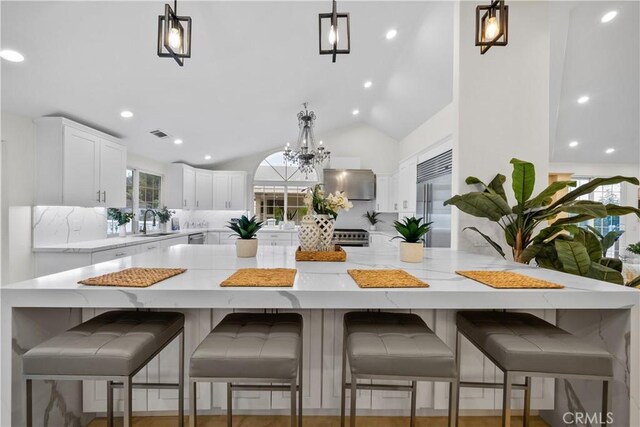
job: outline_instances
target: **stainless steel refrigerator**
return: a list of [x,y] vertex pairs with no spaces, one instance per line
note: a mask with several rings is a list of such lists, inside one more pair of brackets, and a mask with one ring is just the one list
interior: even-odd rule
[[451,151],[448,151],[418,165],[417,202],[416,217],[424,217],[426,222],[433,222],[430,232],[426,235],[424,243],[426,247],[451,247],[451,206],[444,206],[444,202],[452,196]]

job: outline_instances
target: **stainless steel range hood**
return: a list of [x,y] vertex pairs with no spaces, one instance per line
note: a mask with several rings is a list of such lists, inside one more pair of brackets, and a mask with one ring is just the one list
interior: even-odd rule
[[366,201],[375,199],[375,176],[372,170],[358,169],[324,169],[324,189],[326,193],[333,193],[336,191],[344,191],[348,199],[353,200],[359,200]]

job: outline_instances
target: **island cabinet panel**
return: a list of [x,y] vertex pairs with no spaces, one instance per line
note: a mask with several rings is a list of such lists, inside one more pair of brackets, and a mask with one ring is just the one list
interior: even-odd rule
[[[83,403],[83,412],[106,412],[107,406],[107,385],[106,381],[83,381],[82,393]],[[134,389],[132,398],[133,402],[133,411],[147,411],[148,407],[147,390],[141,389]],[[112,309],[100,309],[86,308],[82,310],[82,323]],[[124,405],[122,389],[114,389],[114,411],[123,411]],[[147,382],[147,366],[134,376],[133,382]]]
[[[175,310],[185,313],[185,407],[188,408],[190,396],[188,382],[189,374],[188,370],[190,357],[195,349],[211,330],[211,310],[204,309],[196,310]],[[178,356],[179,340],[175,340],[147,365],[147,378],[150,383],[176,383],[178,379]],[[150,389],[147,396],[148,402],[147,411],[176,411],[178,407],[178,390],[158,390]],[[197,401],[198,408],[204,410],[211,408],[211,384],[205,383],[198,384]]]

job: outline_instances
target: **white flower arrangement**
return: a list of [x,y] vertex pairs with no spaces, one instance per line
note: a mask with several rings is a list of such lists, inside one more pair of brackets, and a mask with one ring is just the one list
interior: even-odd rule
[[336,218],[340,210],[348,211],[354,206],[348,199],[344,192],[336,191],[335,194],[330,193],[327,197],[320,184],[317,184],[313,189],[309,188],[304,198],[304,204],[317,214],[325,214],[335,218]]

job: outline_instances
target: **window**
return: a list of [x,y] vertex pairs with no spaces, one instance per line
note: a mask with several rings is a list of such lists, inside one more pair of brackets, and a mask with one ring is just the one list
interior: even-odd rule
[[[123,209],[129,212],[135,212],[136,214],[133,220],[126,227],[127,233],[131,233],[134,230],[141,230],[143,226],[142,222],[145,210],[150,208],[155,209],[160,207],[162,192],[162,177],[159,175],[134,169],[127,169],[126,174],[126,205]],[[114,235],[118,233],[118,223],[109,219],[107,222],[107,235]],[[157,221],[155,228],[153,225],[153,216],[149,215],[147,223],[147,231],[159,229],[159,225]]]
[[[578,197],[579,200],[589,200],[601,202],[605,204],[620,204],[622,196],[622,184],[618,184],[606,185],[596,188],[592,193]],[[581,223],[580,225],[589,225],[597,229],[602,235],[606,235],[608,232],[621,230],[621,221],[619,216],[611,216],[603,218],[598,218]],[[619,241],[615,244],[606,255],[610,257],[617,256],[619,251]],[[591,181],[592,177],[581,177],[576,179],[578,187]]]
[[269,156],[260,163],[254,176],[254,211],[259,221],[275,218],[276,222],[287,221],[298,223],[306,213],[303,201],[306,189],[319,181],[317,173],[311,173],[306,176],[296,167],[286,162],[283,157],[282,151]]

